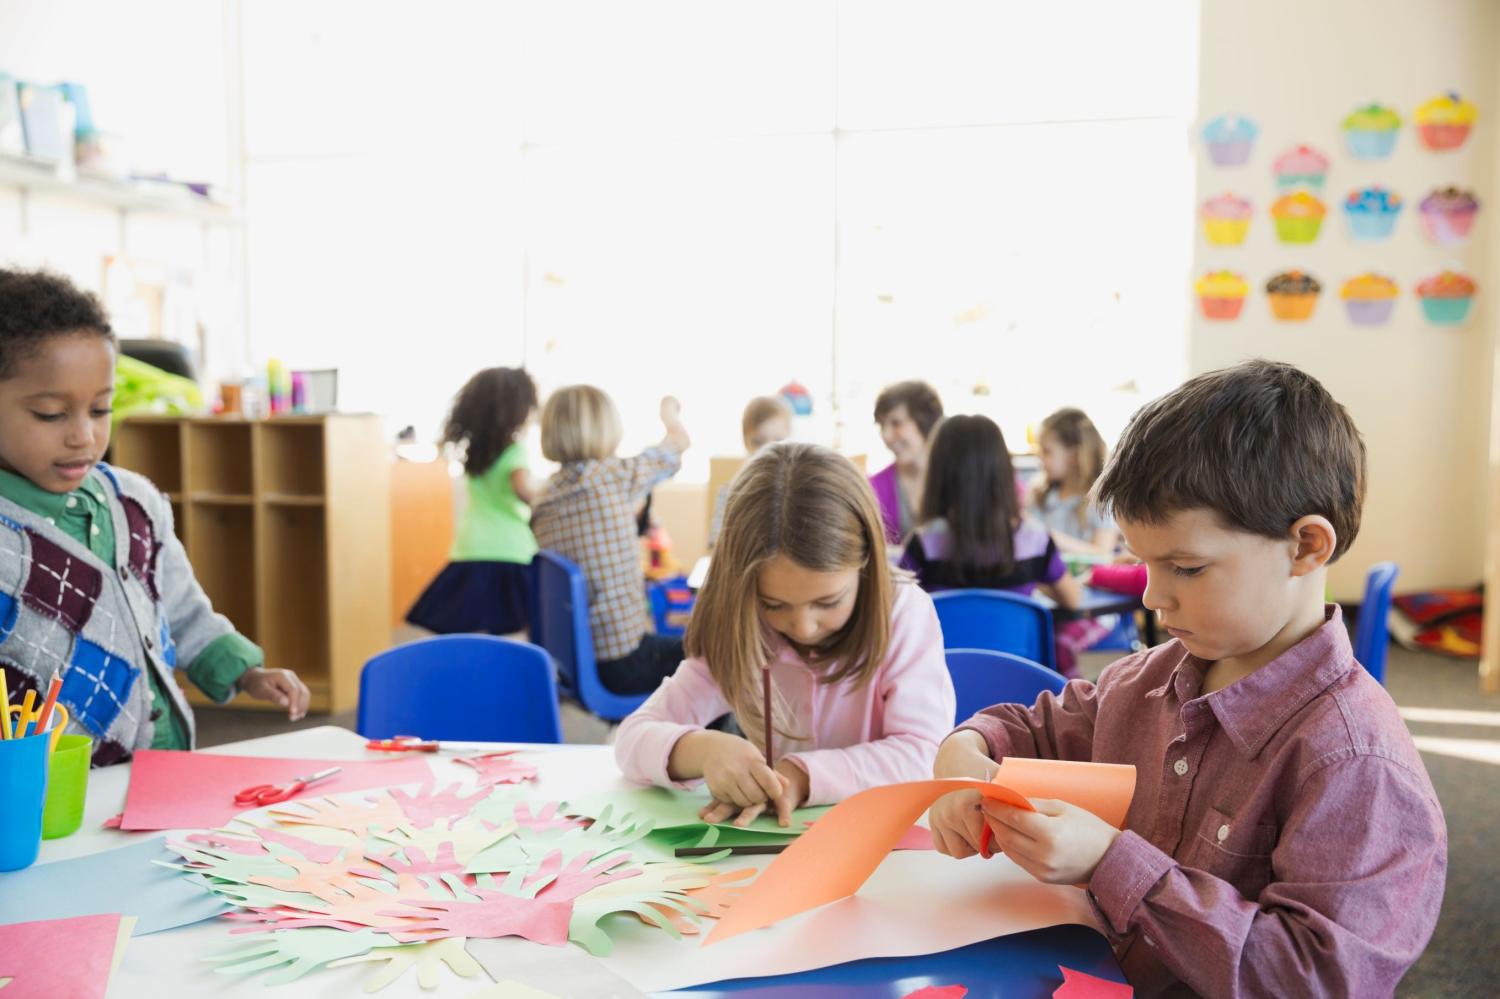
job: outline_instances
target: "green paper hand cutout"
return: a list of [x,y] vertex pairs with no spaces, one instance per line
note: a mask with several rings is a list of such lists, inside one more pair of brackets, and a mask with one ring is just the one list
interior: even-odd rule
[[335,929],[306,929],[293,932],[280,931],[268,934],[251,944],[203,960],[219,964],[215,971],[222,974],[250,974],[273,969],[280,969],[266,979],[266,984],[286,984],[335,960],[365,954],[372,948],[388,942],[388,938],[371,930],[351,932]]
[[472,978],[482,973],[483,969],[465,948],[466,940],[461,937],[450,937],[434,941],[377,948],[364,955],[346,958],[330,963],[329,967],[340,967],[363,962],[387,962],[364,982],[363,991],[367,993],[377,992],[403,976],[408,969],[415,967],[419,986],[424,989],[434,989],[440,984],[441,970],[444,965],[461,978]]

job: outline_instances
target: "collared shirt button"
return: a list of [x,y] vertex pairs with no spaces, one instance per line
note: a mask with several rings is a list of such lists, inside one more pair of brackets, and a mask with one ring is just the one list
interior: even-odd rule
[[1173,765],[1173,770],[1179,777],[1184,776],[1188,773],[1189,768],[1188,763],[1184,757],[1176,761]]
[[77,500],[76,496],[69,496],[66,501],[66,506],[71,509],[77,506]]
[[1230,832],[1230,828],[1228,824],[1221,824],[1216,833],[1217,840],[1222,843],[1226,840]]
[[54,518],[50,517],[45,518],[46,523],[54,526],[56,522]]
[[92,535],[96,536],[100,534],[101,532],[100,528],[97,524],[93,524],[90,529]]

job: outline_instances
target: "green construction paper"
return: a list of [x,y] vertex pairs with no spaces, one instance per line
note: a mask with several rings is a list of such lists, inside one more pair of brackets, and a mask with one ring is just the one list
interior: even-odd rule
[[224,974],[251,974],[263,971],[272,971],[265,984],[286,984],[335,960],[367,954],[372,948],[390,943],[390,937],[372,930],[349,931],[327,928],[304,928],[258,934],[253,942],[229,951],[207,957],[202,960],[221,965],[214,971]]
[[451,937],[433,941],[376,948],[365,954],[341,959],[330,963],[331,968],[366,962],[385,962],[383,966],[365,980],[363,988],[364,993],[377,992],[403,976],[408,969],[415,967],[419,986],[423,989],[434,989],[440,984],[442,967],[446,965],[453,973],[463,978],[472,978],[483,973],[483,967],[467,952],[465,937]]
[[564,810],[571,814],[597,818],[605,806],[613,805],[616,814],[630,813],[638,820],[650,820],[654,828],[659,830],[688,827],[716,827],[736,831],[750,830],[779,837],[795,836],[806,830],[806,824],[824,815],[833,806],[819,806],[794,810],[790,827],[782,828],[773,815],[758,817],[742,829],[732,823],[705,823],[697,814],[710,801],[705,794],[661,787],[650,787],[592,794],[568,800]]

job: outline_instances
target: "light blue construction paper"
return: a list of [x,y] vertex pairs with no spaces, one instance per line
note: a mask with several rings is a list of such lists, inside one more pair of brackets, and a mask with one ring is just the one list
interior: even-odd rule
[[165,847],[165,838],[159,836],[120,848],[0,874],[0,925],[23,922],[110,913],[138,917],[133,935],[144,935],[212,918],[232,908],[184,873],[153,863],[157,860],[180,863],[180,857]]

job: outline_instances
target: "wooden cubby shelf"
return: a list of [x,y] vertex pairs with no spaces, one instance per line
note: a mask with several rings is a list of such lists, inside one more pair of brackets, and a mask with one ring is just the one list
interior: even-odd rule
[[[149,476],[171,499],[177,529],[199,581],[216,608],[265,651],[268,666],[294,669],[310,689],[314,712],[342,712],[357,706],[359,672],[366,660],[389,645],[390,561],[389,459],[379,416],[335,415],[280,417],[258,421],[196,417],[133,417],[122,422],[114,436],[114,463]],[[241,697],[234,707],[280,710]],[[201,705],[209,702],[183,679],[190,701]]]

